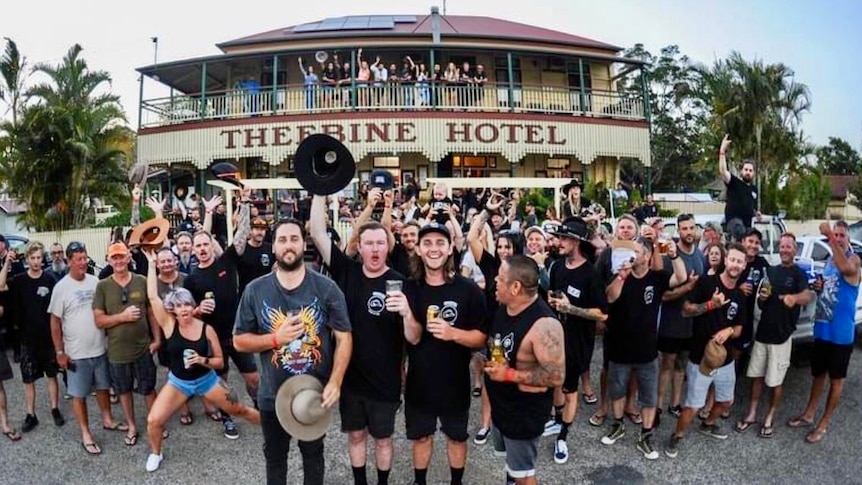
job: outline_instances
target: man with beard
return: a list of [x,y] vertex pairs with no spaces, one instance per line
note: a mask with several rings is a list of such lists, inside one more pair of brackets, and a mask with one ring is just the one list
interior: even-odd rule
[[746,297],[746,304],[743,325],[743,333],[733,341],[734,360],[739,360],[745,350],[749,348],[753,338],[754,328],[754,307],[756,300],[756,290],[765,276],[769,263],[765,258],[759,255],[761,249],[762,235],[758,229],[750,228],[743,235],[742,244],[746,252],[746,266],[739,280],[740,288]]
[[795,236],[787,232],[780,237],[779,244],[780,264],[767,269],[767,274],[770,285],[762,285],[757,295],[757,303],[762,310],[747,371],[747,377],[752,378],[751,397],[748,413],[736,426],[737,432],[744,432],[756,422],[758,404],[763,391],[764,382],[772,391],[769,407],[760,431],[760,437],[772,438],[774,417],[782,395],[782,384],[787,370],[791,362],[792,341],[791,337],[796,328],[801,309],[814,299],[814,293],[809,291],[807,276],[794,262],[797,249]]
[[348,258],[328,235],[324,215],[326,210],[325,197],[316,195],[312,199],[310,226],[311,237],[333,279],[345,295],[353,336],[352,353],[339,406],[343,431],[348,435],[349,453],[355,484],[362,485],[367,484],[366,463],[368,435],[374,439],[378,484],[387,485],[393,457],[392,435],[394,431],[395,416],[400,404],[401,377],[404,343],[404,332],[400,315],[385,310],[385,295],[390,281],[403,282],[404,277],[387,266],[391,236],[381,223],[371,220],[355,229],[360,260]]
[[[220,255],[215,254],[217,246],[212,235],[205,230],[196,232],[192,238],[193,249],[199,262],[197,267],[185,278],[184,287],[190,291],[198,305],[195,310],[195,316],[214,328],[219,336],[225,361],[223,368],[215,371],[225,380],[229,369],[228,356],[233,361],[245,382],[247,392],[253,401],[257,402],[257,391],[259,376],[253,356],[235,349],[232,343],[232,331],[240,295],[238,285],[237,265],[240,255],[244,252],[250,227],[250,189],[244,187],[240,193],[240,206],[237,226],[232,245]],[[239,439],[239,433],[232,418],[222,411],[224,431],[224,436],[228,439]],[[221,196],[215,196],[204,202],[207,212],[204,227],[211,227],[212,210],[221,202]]]
[[553,312],[539,296],[538,269],[535,262],[522,255],[515,255],[502,262],[496,278],[496,298],[500,305],[489,329],[491,335],[500,334],[505,362],[500,363],[490,362],[486,369],[486,387],[491,403],[495,451],[506,453],[507,480],[523,485],[536,484],[537,443],[543,433],[545,420],[553,401],[553,389],[562,385],[565,378],[564,336],[562,327]]
[[[693,317],[693,335],[690,350],[690,359],[686,367],[687,389],[684,407],[665,451],[666,456],[673,458],[678,455],[680,441],[698,409],[704,406],[709,388],[714,385],[716,402],[709,415],[700,425],[698,430],[701,434],[722,440],[727,439],[727,434],[722,431],[719,424],[720,417],[733,401],[736,377],[735,364],[729,348],[730,342],[741,335],[745,301],[744,295],[738,287],[738,281],[745,266],[745,248],[735,243],[729,246],[725,260],[725,270],[720,274],[699,278],[695,288],[688,296],[683,307],[683,315]],[[716,368],[706,368],[705,355],[710,341],[725,348],[726,359]]]
[[[452,485],[461,485],[466,462],[470,397],[470,378],[467,371],[471,360],[471,349],[482,347],[486,341],[486,307],[481,290],[470,280],[456,273],[451,236],[446,226],[432,221],[420,230],[417,251],[422,263],[403,292],[395,292],[387,295],[387,308],[403,317],[405,336],[408,342],[409,362],[405,395],[405,417],[408,439],[413,440],[414,484],[425,485],[433,448],[433,437],[439,421],[446,438]],[[438,315],[429,315],[428,309],[435,307],[439,310]]]
[[557,228],[556,234],[560,241],[560,254],[564,259],[554,262],[550,269],[548,303],[558,311],[563,325],[565,339],[566,377],[562,387],[556,389],[554,398],[555,422],[562,427],[555,442],[554,459],[559,465],[568,461],[567,433],[577,414],[578,394],[578,380],[585,376],[589,380],[589,369],[595,342],[596,322],[606,320],[607,304],[604,288],[593,265],[588,262],[585,254],[592,250],[589,240],[589,228],[581,218],[569,218]]
[[[692,333],[692,319],[682,315],[682,305],[686,294],[693,289],[697,279],[705,273],[705,262],[703,254],[696,246],[695,241],[697,230],[693,216],[689,214],[682,214],[677,217],[677,230],[680,238],[676,246],[676,253],[684,262],[689,279],[686,283],[665,293],[662,298],[658,336],[658,349],[661,354],[660,372],[658,384],[658,397],[657,414],[661,414],[668,382],[671,382],[671,400],[667,410],[669,414],[678,417],[682,409],[680,404],[685,372],[685,365],[688,358],[688,348]],[[664,271],[672,271],[672,265],[669,257],[664,257]]]
[[175,236],[176,247],[175,248],[178,261],[177,260],[178,271],[186,275],[190,274],[199,264],[197,257],[193,253],[192,236],[190,232],[182,231]]
[[[258,352],[262,371],[259,393],[267,485],[285,485],[288,473],[288,454],[291,437],[280,424],[275,409],[275,397],[280,386],[291,376],[308,374],[320,380],[325,386],[322,395],[322,406],[328,408],[334,406],[339,400],[341,387],[350,359],[352,339],[344,295],[332,280],[318,273],[306,270],[303,260],[305,236],[303,223],[292,218],[278,223],[273,230],[273,246],[276,270],[250,283],[243,295],[237,313],[232,346],[241,352]],[[302,456],[304,484],[321,485],[325,482],[324,441],[323,437],[313,441],[298,441]]]
[[719,173],[726,187],[725,227],[731,241],[739,241],[746,229],[751,228],[753,218],[760,219],[760,213],[757,209],[758,190],[754,181],[754,163],[748,159],[743,162],[740,172],[741,178],[732,174],[728,168],[726,157],[727,151],[731,141],[726,134],[721,143],[719,153]]
[[46,273],[57,281],[67,274],[69,269],[64,253],[64,249],[60,243],[56,242],[51,245],[49,252],[50,256],[50,265],[47,270]]
[[239,291],[241,295],[247,285],[254,279],[270,272],[272,267],[272,244],[265,241],[268,225],[263,218],[258,217],[251,220],[251,226],[250,235],[247,242],[244,247],[234,246],[237,254],[237,269],[239,284]]
[[396,241],[394,248],[390,255],[391,266],[396,271],[405,276],[410,273],[409,261],[411,255],[415,254],[420,226],[418,222],[414,221],[409,221],[404,224],[401,230],[400,237],[400,241]]
[[630,375],[637,375],[639,405],[643,414],[641,431],[636,447],[649,460],[657,459],[659,455],[651,441],[656,413],[658,385],[658,374],[657,323],[662,297],[668,290],[685,282],[687,278],[685,265],[676,252],[676,246],[670,245],[667,253],[672,263],[673,273],[651,269],[651,263],[659,249],[649,240],[642,237],[635,242],[633,261],[623,263],[615,279],[607,288],[608,310],[608,329],[605,336],[607,341],[609,394],[615,421],[611,429],[600,441],[606,445],[612,445],[626,434],[623,416]]

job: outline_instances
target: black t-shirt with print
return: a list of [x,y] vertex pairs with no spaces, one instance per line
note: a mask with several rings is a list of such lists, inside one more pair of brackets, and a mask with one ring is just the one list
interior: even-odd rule
[[[549,276],[549,290],[556,290],[563,291],[573,306],[586,309],[597,308],[607,313],[607,302],[605,289],[594,266],[585,261],[574,269],[567,268],[565,259],[560,259],[552,263]],[[594,337],[597,322],[572,315],[565,315],[566,318],[562,321],[567,343],[578,341],[577,336]],[[567,348],[575,348],[567,345]]]
[[[240,294],[244,291],[245,287],[254,279],[267,274],[271,271],[274,260],[272,250],[272,244],[264,241],[260,246],[256,247],[246,244],[243,254],[237,257],[237,268]],[[236,254],[235,249],[232,247],[228,249],[228,253]]]
[[752,293],[746,297],[746,304],[742,322],[743,327],[743,331],[737,343],[745,342],[746,343],[752,341],[754,330],[754,306],[756,303],[756,297],[757,289],[766,272],[769,265],[768,261],[762,256],[756,256],[753,261],[747,263],[746,267],[741,274],[738,280],[738,286],[748,282],[752,284],[753,288]]
[[756,341],[768,344],[781,344],[787,341],[795,330],[800,315],[801,307],[796,304],[790,309],[780,300],[778,296],[799,293],[808,288],[807,274],[794,264],[790,266],[781,265],[768,268],[767,273],[772,289],[771,296],[764,300],[758,302],[762,311],[756,334]]
[[410,257],[403,244],[397,241],[389,257],[389,266],[403,275],[408,276],[410,275],[410,268],[409,263]]
[[9,293],[6,308],[9,314],[11,314],[21,335],[23,343],[38,351],[53,349],[51,341],[50,321],[48,310],[51,298],[51,293],[56,282],[52,276],[43,271],[38,278],[32,278],[26,271],[16,275],[9,280]]
[[488,317],[481,290],[474,282],[456,274],[451,283],[432,287],[423,282],[409,281],[405,289],[412,312],[423,329],[419,344],[407,346],[409,360],[405,398],[410,404],[426,412],[442,415],[466,411],[470,405],[470,365],[472,350],[459,344],[438,339],[426,330],[428,305],[439,306],[441,318],[456,328],[464,330],[478,330],[486,334]]
[[198,304],[203,300],[208,292],[212,292],[216,304],[214,312],[201,315],[201,319],[215,329],[221,341],[226,341],[230,340],[239,300],[237,269],[234,256],[229,255],[231,248],[206,268],[196,267],[186,278],[183,284],[185,288],[189,290]]
[[365,397],[388,402],[400,401],[401,377],[401,366],[403,358],[404,342],[402,316],[385,310],[385,281],[390,280],[405,280],[402,275],[391,269],[376,278],[367,278],[362,269],[362,263],[347,257],[333,242],[331,249],[331,262],[329,269],[333,279],[344,292],[353,333],[353,352],[344,382],[345,392],[351,392]]
[[606,336],[608,357],[610,361],[623,364],[636,364],[647,363],[657,358],[657,334],[658,316],[663,294],[668,290],[671,274],[664,271],[649,270],[641,279],[631,275],[625,280],[619,298],[607,306],[609,311]]
[[[690,359],[692,363],[699,365],[702,359],[707,344],[716,332],[729,327],[741,325],[745,311],[746,301],[745,296],[738,287],[728,288],[721,282],[720,275],[701,276],[686,300],[692,303],[701,304],[711,300],[717,288],[729,302],[720,308],[714,309],[694,318],[693,323],[693,336],[690,351]],[[729,346],[733,339],[728,339],[724,345],[727,350],[727,356],[724,365],[728,364],[733,360]]]
[[739,218],[747,228],[752,226],[752,219],[755,213],[758,194],[756,185],[745,182],[735,175],[731,175],[731,180],[727,183],[725,215],[725,220],[729,222],[732,218]]
[[498,304],[496,297],[496,280],[501,264],[500,256],[494,255],[492,256],[488,251],[483,251],[481,258],[477,264],[485,278],[485,294],[488,310],[489,320],[495,314]]

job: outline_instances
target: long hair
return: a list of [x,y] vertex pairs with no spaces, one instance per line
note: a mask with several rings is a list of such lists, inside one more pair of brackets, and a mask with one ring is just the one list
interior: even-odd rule
[[[409,256],[408,261],[408,265],[411,277],[417,281],[424,282],[426,274],[424,263],[421,258],[416,252],[412,252]],[[450,283],[454,281],[456,272],[455,271],[455,252],[454,252],[448,256],[446,261],[443,267],[445,283]]]

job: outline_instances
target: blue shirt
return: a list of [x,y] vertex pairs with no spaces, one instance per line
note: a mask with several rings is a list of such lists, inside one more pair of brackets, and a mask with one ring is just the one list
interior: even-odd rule
[[[855,308],[860,284],[850,285],[835,264],[831,257],[827,262],[823,275],[823,289],[818,298],[816,303],[814,333],[814,338],[840,345],[848,345],[854,343],[855,331]],[[848,252],[848,256],[853,254]]]

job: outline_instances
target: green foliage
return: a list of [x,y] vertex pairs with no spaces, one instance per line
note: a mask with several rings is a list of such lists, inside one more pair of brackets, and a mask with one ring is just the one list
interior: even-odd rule
[[819,147],[814,150],[818,165],[826,174],[833,175],[859,175],[862,171],[862,158],[859,153],[844,139],[829,136],[827,145]]
[[768,190],[775,192],[776,206],[769,206],[770,213],[774,213],[781,209],[787,211],[787,218],[802,220],[824,218],[831,198],[831,188],[823,173],[817,169],[805,168],[790,176],[782,188],[778,188],[777,177],[768,179],[766,183]]
[[[131,208],[120,212],[106,219],[93,227],[105,227],[109,228],[118,226],[125,227],[131,226]],[[155,213],[148,207],[142,205],[141,210],[141,222],[143,222],[153,218]]]
[[518,209],[519,213],[523,214],[525,206],[528,201],[533,203],[536,208],[536,213],[539,219],[543,219],[545,210],[550,206],[554,206],[553,193],[551,190],[551,195],[547,195],[543,189],[529,189],[526,193],[521,196]]

